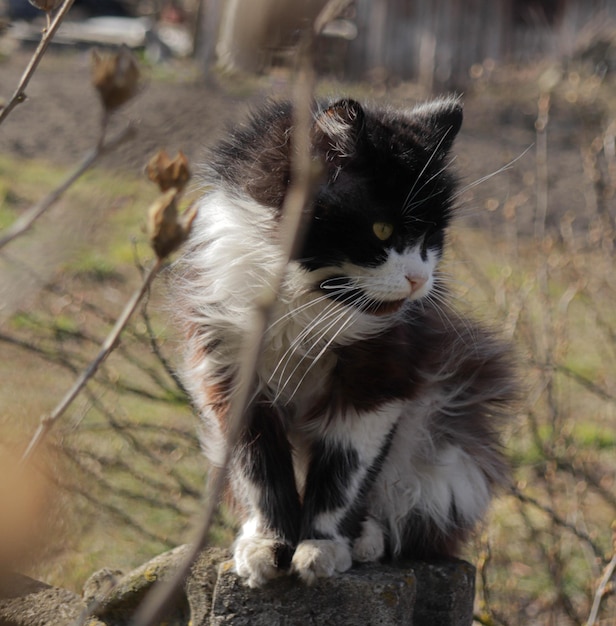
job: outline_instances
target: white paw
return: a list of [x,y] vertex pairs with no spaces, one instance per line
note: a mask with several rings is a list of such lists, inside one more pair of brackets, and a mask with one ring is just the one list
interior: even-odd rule
[[292,552],[292,547],[276,537],[268,536],[258,533],[252,520],[245,524],[234,546],[234,554],[235,568],[238,575],[246,579],[247,585],[254,588],[262,586],[270,580],[284,574],[288,569]]
[[368,518],[363,522],[361,535],[356,539],[353,545],[352,552],[353,560],[360,562],[373,562],[378,560],[383,556],[385,549],[385,541],[383,531],[380,525],[372,518]]
[[350,549],[346,543],[342,541],[312,539],[303,541],[299,544],[292,559],[292,568],[306,584],[313,585],[318,578],[331,577],[334,573],[345,571],[351,567],[352,562]]

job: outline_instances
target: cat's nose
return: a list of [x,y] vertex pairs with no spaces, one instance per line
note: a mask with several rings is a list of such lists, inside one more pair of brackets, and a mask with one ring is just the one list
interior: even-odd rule
[[427,281],[426,277],[414,275],[406,275],[405,277],[410,286],[411,290],[411,294],[416,292],[424,286]]

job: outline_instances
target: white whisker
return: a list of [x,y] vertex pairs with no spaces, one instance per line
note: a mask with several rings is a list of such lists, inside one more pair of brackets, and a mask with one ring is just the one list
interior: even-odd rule
[[313,318],[298,334],[293,340],[279,360],[278,363],[271,374],[267,382],[271,383],[274,378],[279,372],[280,367],[283,366],[280,375],[282,376],[292,356],[299,347],[311,333],[331,315],[336,312],[338,302],[335,300],[331,300],[330,296],[323,296],[317,299],[320,303],[324,300],[329,300],[328,305]]
[[[331,345],[340,334],[347,327],[363,312],[363,308],[357,308],[352,310],[346,321],[341,325],[336,333],[325,344],[314,358],[296,385],[288,400],[290,402],[296,394],[306,377],[317,363],[327,351]],[[367,298],[364,298],[368,304],[371,301]],[[315,342],[314,346],[318,346],[318,342]],[[287,385],[290,380],[290,378],[288,378]],[[337,323],[341,317],[336,320]]]
[[417,184],[421,179],[421,178],[438,152],[441,146],[450,132],[451,128],[445,132],[441,138],[430,156],[424,166],[415,180],[412,187],[404,201],[403,206],[406,206],[409,202],[409,198],[413,198],[413,193]]
[[289,318],[295,316],[299,313],[304,311],[309,308],[316,305],[323,301],[330,299],[330,295],[326,294],[310,300],[290,310],[286,313],[278,318],[268,326],[266,332],[270,331],[278,325]]
[[433,180],[439,176],[450,167],[452,163],[457,159],[454,155],[444,166],[425,181],[422,185],[413,195],[409,200],[408,196],[403,206],[402,210],[404,215],[416,206],[418,206],[443,192],[442,190],[435,193],[424,199],[423,198],[417,203],[413,204],[413,199]]
[[[321,311],[311,320],[307,326],[302,329],[290,344],[285,352],[280,358],[277,364],[269,378],[268,385],[278,373],[280,378],[284,376],[286,368],[290,362],[294,354],[305,341],[318,327],[322,325],[331,317],[337,314],[339,310],[339,305],[344,303],[352,298],[354,294],[347,294],[347,297],[340,299],[330,299],[342,294],[347,290],[343,289],[324,297],[329,301],[326,307]],[[318,299],[322,301],[323,297]]]
[[[311,358],[310,354],[323,340],[332,329],[336,327],[345,316],[349,316],[349,318],[337,331],[315,358],[298,384],[290,398],[286,402],[290,402],[304,379],[306,374],[311,370],[316,361],[320,358],[335,339],[354,317],[354,310],[345,306],[343,309],[336,311],[337,315],[334,318],[314,339],[312,343],[305,351],[293,369],[287,376],[285,380],[280,384],[276,393],[275,400],[279,398],[286,388],[297,371],[306,359]],[[289,357],[287,364],[291,361]]]
[[452,199],[456,199],[471,189],[485,182],[495,176],[510,169],[517,161],[524,157],[529,150],[533,147],[533,143],[522,152],[522,153],[510,161],[493,172],[482,177],[462,187],[453,195]]

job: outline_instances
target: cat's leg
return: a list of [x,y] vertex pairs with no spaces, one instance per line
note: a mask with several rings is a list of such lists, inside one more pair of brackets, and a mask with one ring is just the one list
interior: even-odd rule
[[298,540],[300,525],[300,504],[295,482],[290,448],[280,417],[271,406],[257,403],[253,410],[250,420],[233,455],[232,474],[235,495],[241,500],[248,510],[249,517],[244,524],[234,546],[234,559],[238,574],[246,579],[250,587],[260,586],[289,569],[293,552]]
[[[305,583],[312,584],[320,577],[328,577],[348,569],[352,563],[353,543],[362,533],[366,518],[366,506],[365,497],[377,475],[390,447],[400,407],[395,402],[374,412],[340,418],[328,428],[321,438],[313,444],[304,495],[300,541],[293,557],[293,569]],[[371,551],[375,560],[382,555],[381,549],[374,547],[362,553],[363,560],[374,560],[367,554]]]

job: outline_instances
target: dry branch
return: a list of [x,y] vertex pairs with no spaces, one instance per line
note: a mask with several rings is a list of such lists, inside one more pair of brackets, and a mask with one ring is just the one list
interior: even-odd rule
[[602,600],[607,594],[608,586],[614,576],[616,569],[616,553],[607,565],[605,569],[594,596],[593,603],[589,617],[586,623],[586,626],[595,626]]
[[116,346],[121,333],[163,264],[163,259],[157,258],[146,274],[141,285],[135,292],[125,307],[116,324],[106,339],[96,357],[77,379],[74,384],[57,406],[50,414],[41,418],[39,426],[22,457],[22,463],[28,461],[41,444],[47,434],[77,396],[81,390],[92,377]]
[[288,262],[294,257],[303,229],[303,222],[306,217],[306,209],[317,177],[310,155],[310,135],[312,116],[311,104],[314,90],[314,76],[308,50],[304,49],[300,57],[301,66],[295,81],[293,142],[297,149],[291,164],[292,170],[291,181],[283,202],[281,232],[282,261],[274,274],[271,288],[265,289],[255,301],[251,329],[247,334],[238,360],[239,368],[230,407],[225,456],[221,467],[215,471],[209,485],[209,492],[204,512],[190,550],[171,580],[156,585],[147,597],[133,619],[134,626],[148,626],[158,622],[164,615],[193,564],[206,544],[226,479],[226,473],[231,453],[237,442],[252,400],[254,378],[271,314],[283,282]]
[[[574,525],[563,519],[555,510],[533,498],[520,492],[517,488],[512,487],[511,491],[513,496],[517,499],[520,504],[529,504],[546,514],[554,525],[563,528],[567,530],[590,547],[595,557],[602,562],[604,556],[603,552],[593,539],[586,532],[579,529]],[[561,602],[567,604],[567,612],[571,614],[576,614],[568,596],[563,589],[559,589],[560,598]],[[534,532],[534,528],[530,522],[524,510],[519,508],[529,528]],[[551,556],[548,562],[552,559],[556,558],[554,553],[550,551]],[[540,541],[535,541],[536,545],[543,547]],[[557,569],[562,570],[562,566]],[[553,576],[554,572],[550,571]],[[558,534],[554,533],[555,537]]]
[[60,199],[65,192],[103,155],[115,149],[125,141],[134,136],[136,131],[133,126],[129,124],[120,132],[105,143],[103,143],[105,129],[103,129],[101,137],[96,146],[89,152],[75,169],[61,184],[43,199],[28,209],[25,213],[0,235],[0,249],[31,228],[35,221],[56,202]]
[[43,33],[41,40],[21,78],[19,83],[13,95],[9,101],[4,107],[0,109],[0,124],[4,121],[11,111],[19,104],[23,103],[27,98],[25,90],[45,53],[52,39],[75,0],[65,0],[63,4],[54,18],[47,26]]

